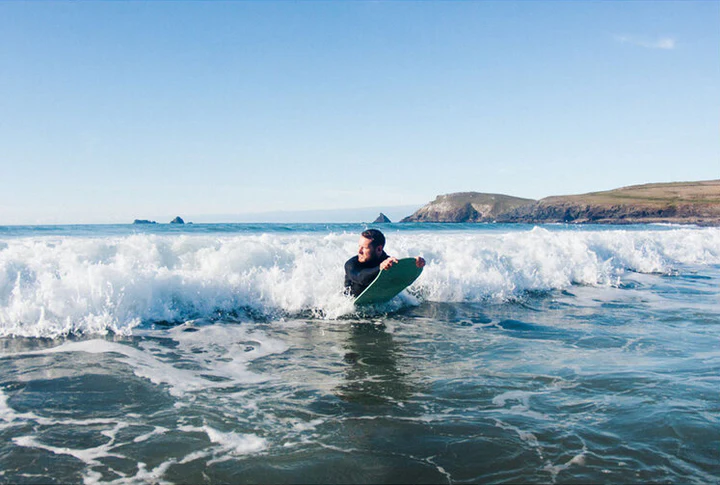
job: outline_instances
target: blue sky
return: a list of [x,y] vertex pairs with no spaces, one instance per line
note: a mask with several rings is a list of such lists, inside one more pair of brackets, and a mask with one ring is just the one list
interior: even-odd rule
[[532,198],[609,189],[639,183],[720,178],[720,3],[708,1],[560,1],[556,2],[306,1],[253,2],[0,2],[0,224],[127,222],[135,218],[196,217],[245,213],[423,205],[439,194],[462,191],[493,192]]

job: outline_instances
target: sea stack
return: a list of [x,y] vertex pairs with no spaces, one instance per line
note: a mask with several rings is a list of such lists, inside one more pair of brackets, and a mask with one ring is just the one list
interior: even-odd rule
[[171,222],[170,220],[170,224],[185,224],[184,220],[179,216],[176,216]]
[[376,224],[381,223],[391,223],[391,221],[385,214],[381,213],[380,213],[378,217],[372,222]]

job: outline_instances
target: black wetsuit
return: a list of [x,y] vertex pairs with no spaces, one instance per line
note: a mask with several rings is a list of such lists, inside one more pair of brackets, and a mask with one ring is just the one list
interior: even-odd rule
[[345,264],[345,284],[346,289],[352,296],[357,297],[367,288],[378,275],[380,270],[379,266],[381,262],[390,257],[383,251],[380,257],[364,263],[360,263],[357,256],[350,258]]

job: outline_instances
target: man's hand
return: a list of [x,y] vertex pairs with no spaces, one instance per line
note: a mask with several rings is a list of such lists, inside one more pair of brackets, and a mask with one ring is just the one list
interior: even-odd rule
[[398,258],[390,257],[381,262],[379,266],[381,270],[386,270],[393,266],[394,264],[398,262]]
[[417,258],[416,256],[416,265],[418,268],[422,268],[426,265],[426,261],[422,257],[418,256]]

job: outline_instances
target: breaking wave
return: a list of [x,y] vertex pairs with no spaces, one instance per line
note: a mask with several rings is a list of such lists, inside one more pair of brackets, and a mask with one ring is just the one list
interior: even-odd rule
[[[26,237],[0,241],[0,336],[25,336],[48,337],[70,334],[131,333],[133,328],[148,322],[178,322],[199,318],[271,318],[308,313],[333,319],[354,311],[353,303],[342,293],[343,263],[356,252],[357,234],[328,232],[238,235],[164,235],[142,234],[108,237]],[[388,252],[398,258],[422,254],[429,263],[405,300],[455,302],[511,299],[530,291],[551,291],[577,285],[619,286],[627,272],[668,274],[687,266],[720,264],[720,228],[688,228],[649,230],[553,230],[537,227],[523,232],[427,231],[388,233]]]

